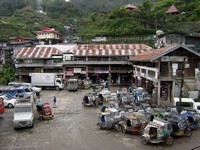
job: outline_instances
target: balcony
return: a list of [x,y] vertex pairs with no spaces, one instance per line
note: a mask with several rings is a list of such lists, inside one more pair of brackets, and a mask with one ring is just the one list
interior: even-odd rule
[[123,65],[128,65],[128,61],[67,61],[62,63],[64,64],[62,65],[94,65],[92,64],[97,65],[116,65],[117,64],[121,65],[125,64]]
[[43,67],[41,68],[48,67],[63,67],[63,63],[51,63],[47,64],[41,63],[24,63],[22,64],[15,64],[16,69],[17,68],[26,67]]

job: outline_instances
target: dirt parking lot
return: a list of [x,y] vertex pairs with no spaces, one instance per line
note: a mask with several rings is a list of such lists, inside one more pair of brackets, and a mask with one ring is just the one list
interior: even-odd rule
[[[135,135],[128,134],[124,134],[120,132],[109,131],[105,130],[99,130],[96,125],[98,115],[101,110],[94,108],[85,108],[81,106],[82,99],[84,94],[93,90],[91,89],[87,90],[81,90],[74,92],[70,92],[66,90],[61,91],[51,90],[42,90],[41,97],[44,103],[45,102],[53,103],[53,96],[56,95],[57,99],[57,108],[53,108],[54,114],[55,115],[54,119],[47,121],[43,121],[36,119],[39,117],[35,109],[35,124],[34,128],[28,128],[16,130],[13,129],[12,121],[13,119],[13,109],[6,109],[5,113],[0,117],[0,149],[5,150],[11,150],[15,149],[26,150],[34,150],[38,149],[43,150],[67,150],[65,149],[74,150],[123,150],[131,150],[135,149],[140,150],[158,150],[163,149],[172,150],[176,149],[177,150],[188,150],[199,145],[199,138],[197,138],[200,134],[200,130],[194,131],[192,137],[186,137],[176,138],[173,146],[167,146],[163,144],[155,144],[142,145],[139,136]],[[111,87],[111,91],[118,89]]]

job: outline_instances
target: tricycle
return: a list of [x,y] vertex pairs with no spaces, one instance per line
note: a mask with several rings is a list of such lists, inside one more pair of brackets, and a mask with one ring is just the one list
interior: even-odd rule
[[83,99],[82,104],[84,107],[95,106],[97,107],[98,106],[98,102],[96,97],[96,93],[94,92],[90,93],[89,93],[85,95],[84,95]]
[[175,136],[185,136],[190,137],[192,134],[192,132],[190,128],[189,129],[189,124],[185,117],[178,115],[173,115],[173,117],[168,118],[167,122],[168,121],[169,121],[171,125],[173,130],[172,131],[172,135]]
[[120,128],[123,133],[127,133],[128,132],[134,134],[142,134],[143,130],[147,124],[147,122],[145,118],[145,115],[141,113],[135,112],[131,112],[133,113],[130,113],[126,115],[125,116],[124,120],[123,120],[119,122],[118,123],[119,128]]
[[98,126],[100,130],[105,129],[116,129],[114,130],[119,131],[117,124],[121,119],[121,116],[119,115],[115,115],[114,113],[108,112],[101,112],[101,114],[99,116],[99,120],[97,124],[97,126]]
[[143,144],[146,144],[150,142],[151,143],[166,143],[168,145],[172,145],[173,143],[173,138],[171,136],[172,130],[171,126],[169,122],[159,118],[155,118],[154,120],[147,124],[147,126],[145,127],[143,135],[141,136],[141,140]]
[[37,109],[39,116],[39,120],[45,120],[43,119],[47,120],[52,119],[54,117],[52,109],[49,103],[47,102],[42,105],[38,105],[37,106],[36,105]]

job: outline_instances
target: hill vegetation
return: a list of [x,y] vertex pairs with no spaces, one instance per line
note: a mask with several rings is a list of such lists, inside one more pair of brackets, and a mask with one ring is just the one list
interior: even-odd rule
[[[199,32],[200,26],[198,15],[200,14],[200,0],[163,0],[165,1],[155,0],[152,1],[148,0],[79,0],[71,0],[71,2],[67,2],[64,0],[43,0],[44,13],[36,13],[36,1],[24,0],[1,0],[0,3],[0,40],[7,40],[11,36],[21,36],[34,37],[34,31],[40,30],[44,26],[52,27],[60,31],[62,35],[66,36],[70,34],[71,36],[77,35],[83,38],[91,38],[97,36],[122,37],[138,35],[146,35],[155,34],[156,30],[160,29],[167,32],[195,33]],[[173,3],[181,13],[178,14],[171,15],[165,13],[166,11]],[[125,5],[130,3],[137,6],[136,10],[125,9]],[[70,26],[72,30],[65,30],[63,26]]]

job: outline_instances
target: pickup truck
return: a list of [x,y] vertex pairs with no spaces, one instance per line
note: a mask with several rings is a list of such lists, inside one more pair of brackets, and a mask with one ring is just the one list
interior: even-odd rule
[[26,127],[33,127],[34,125],[34,120],[33,105],[31,102],[20,102],[16,103],[14,110],[14,117],[13,121],[14,129]]

